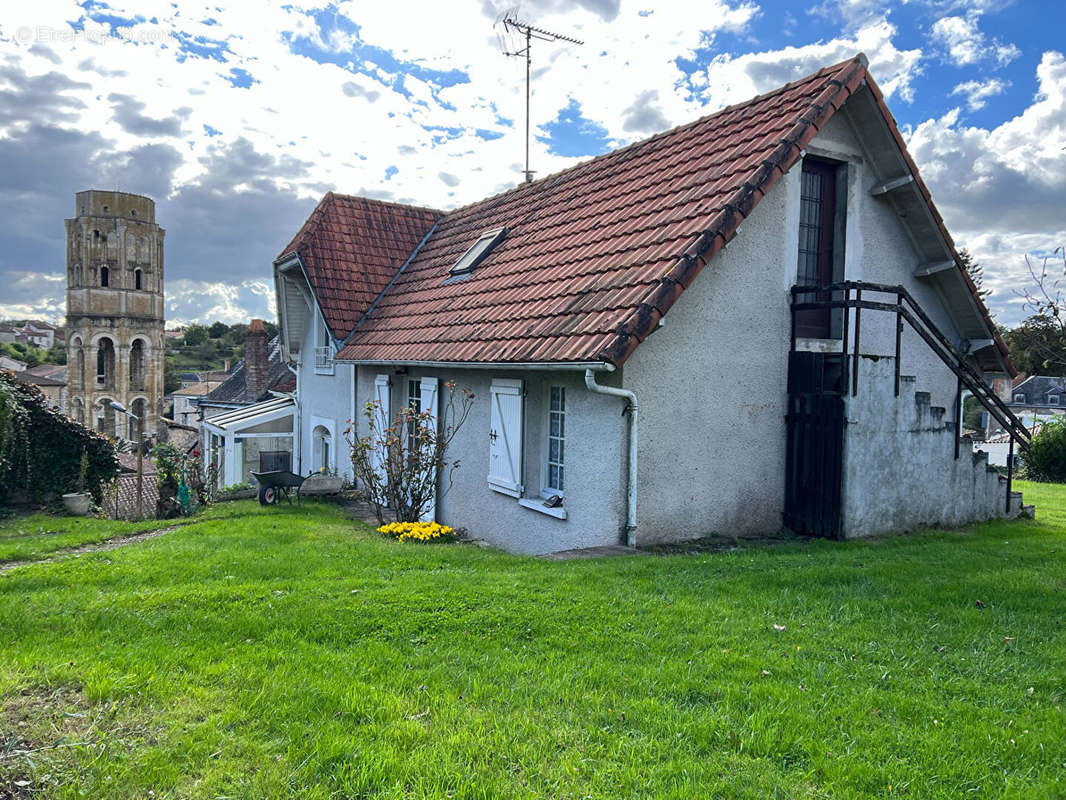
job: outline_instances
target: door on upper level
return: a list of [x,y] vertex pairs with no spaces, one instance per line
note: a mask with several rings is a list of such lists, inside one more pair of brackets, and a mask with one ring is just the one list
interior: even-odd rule
[[[843,279],[844,200],[846,193],[844,178],[845,165],[808,157],[803,160],[801,179],[797,285],[826,287]],[[796,315],[796,336],[802,338],[838,338],[840,334],[840,310],[827,307],[800,311]],[[798,302],[829,301],[834,294],[828,290],[799,295]]]

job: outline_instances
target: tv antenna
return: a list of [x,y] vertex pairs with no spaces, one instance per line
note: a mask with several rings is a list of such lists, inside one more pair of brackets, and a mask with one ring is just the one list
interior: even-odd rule
[[505,34],[516,33],[525,39],[525,47],[520,49],[503,36],[499,36],[502,51],[505,56],[525,57],[526,67],[526,113],[525,136],[525,182],[532,182],[534,172],[530,167],[530,102],[531,44],[534,39],[547,42],[561,41],[583,46],[584,42],[568,36],[541,29],[519,20],[517,7],[500,15],[494,27],[502,25]]

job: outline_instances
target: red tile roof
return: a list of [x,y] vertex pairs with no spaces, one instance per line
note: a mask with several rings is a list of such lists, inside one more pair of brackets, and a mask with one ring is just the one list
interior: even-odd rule
[[343,341],[441,215],[438,211],[331,193],[323,198],[294,238],[278,257],[277,262],[294,253],[298,254],[327,323],[336,337]]
[[[656,325],[708,261],[734,235],[742,220],[800,157],[803,149],[853,92],[867,81],[892,131],[896,125],[867,71],[865,57],[860,55],[770,93],[440,217],[436,228],[398,275],[397,270],[414,249],[396,254],[388,270],[384,266],[366,283],[387,286],[337,357],[342,360],[464,362],[608,362],[620,366]],[[449,269],[483,232],[505,226],[509,234],[468,277],[449,280]],[[368,284],[350,304],[356,317],[373,302]],[[908,162],[925,197],[929,194],[908,157]]]

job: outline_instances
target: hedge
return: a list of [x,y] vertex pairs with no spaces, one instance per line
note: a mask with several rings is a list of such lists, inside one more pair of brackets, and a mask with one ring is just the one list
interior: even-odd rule
[[48,501],[60,494],[77,491],[83,453],[86,461],[85,489],[93,494],[98,503],[101,499],[103,485],[119,474],[119,463],[114,446],[106,437],[85,427],[49,405],[48,401],[37,387],[20,382],[13,374],[0,371],[0,503],[16,499],[19,495],[36,502]]
[[1043,423],[1039,432],[1033,437],[1029,451],[1022,458],[1027,477],[1033,480],[1049,482],[1066,482],[1066,420],[1059,419]]

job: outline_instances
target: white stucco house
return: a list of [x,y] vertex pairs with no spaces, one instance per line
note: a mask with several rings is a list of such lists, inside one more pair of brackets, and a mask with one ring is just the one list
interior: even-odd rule
[[1020,498],[981,456],[960,448],[961,392],[972,392],[1024,447],[1027,436],[987,386],[991,377],[1014,374],[1006,350],[962,263],[862,55],[759,97],[450,213],[328,193],[274,265],[283,357],[297,373],[294,459],[302,472],[321,466],[351,472],[341,433],[369,400],[395,413],[408,404],[439,413],[443,381],[452,380],[476,393],[475,405],[450,454],[462,462],[450,491],[435,505],[436,518],[511,550],[538,553],[594,546],[685,540],[713,534],[756,535],[787,529],[806,535],[853,537],[939,524],[952,525],[1019,511]]

